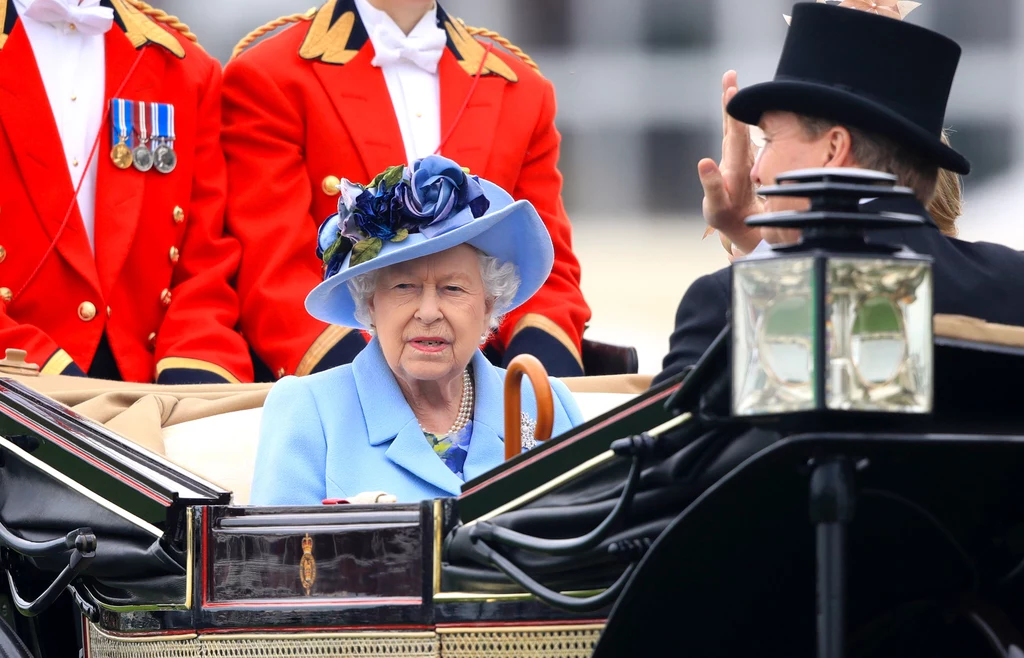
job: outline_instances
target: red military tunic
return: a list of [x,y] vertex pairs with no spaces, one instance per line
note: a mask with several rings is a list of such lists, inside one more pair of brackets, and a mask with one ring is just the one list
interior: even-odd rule
[[[302,304],[307,294],[321,279],[321,263],[315,256],[318,225],[337,210],[337,192],[328,185],[332,176],[366,184],[384,168],[407,161],[401,133],[382,70],[371,65],[375,52],[352,0],[328,0],[312,18],[254,45],[225,68],[223,139],[229,174],[228,228],[244,245],[238,284],[246,339],[276,375],[310,373],[341,340],[351,340],[355,335],[309,317]],[[502,349],[524,328],[539,329],[578,363],[582,333],[591,313],[580,291],[580,267],[571,247],[571,227],[561,200],[562,177],[557,169],[560,137],[554,125],[555,97],[553,86],[521,60],[496,48],[487,55],[485,47],[438,7],[439,22],[448,33],[448,45],[439,62],[441,154],[533,204],[549,229],[555,250],[555,264],[547,284],[530,301],[507,316],[496,338]],[[486,55],[479,81],[473,77]]]
[[164,28],[122,0],[114,0],[115,24],[104,36],[106,69],[106,106],[138,58],[137,64],[118,97],[174,105],[177,166],[170,174],[117,169],[111,159],[110,118],[103,123],[96,157],[95,256],[76,205],[62,233],[60,227],[74,196],[74,186],[65,161],[59,134],[27,34],[8,0],[0,0],[0,26],[14,24],[0,39],[0,222],[0,348],[20,348],[47,373],[88,371],[104,332],[121,376],[130,381],[153,381],[159,373],[200,373],[183,381],[251,381],[252,367],[247,346],[235,327],[238,316],[237,296],[229,283],[237,268],[240,250],[237,241],[222,234],[226,176],[219,138],[221,73],[219,63],[182,35]]

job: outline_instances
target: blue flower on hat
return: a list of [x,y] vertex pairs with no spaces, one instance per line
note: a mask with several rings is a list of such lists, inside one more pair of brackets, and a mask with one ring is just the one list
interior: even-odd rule
[[[415,163],[409,184],[403,188],[405,210],[420,228],[420,232],[429,238],[452,230],[485,213],[489,204],[477,179],[467,175],[463,169],[451,160],[438,156],[430,156]],[[468,208],[470,217],[459,217]]]
[[338,212],[327,219],[319,228],[317,254],[322,261],[325,279],[340,271],[345,257],[351,252],[349,267],[368,261],[379,255],[385,241],[399,242],[407,238],[409,234],[418,232],[429,238],[448,232],[484,215],[489,206],[478,178],[470,175],[452,160],[434,155],[418,161],[411,167],[394,166],[377,175],[367,187],[343,179],[339,185],[340,194]]

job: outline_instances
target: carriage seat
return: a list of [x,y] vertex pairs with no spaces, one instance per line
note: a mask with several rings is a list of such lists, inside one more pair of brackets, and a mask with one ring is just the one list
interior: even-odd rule
[[[252,474],[254,470],[262,411],[262,407],[258,407],[209,416],[165,427],[162,431],[164,452],[167,458],[185,468],[232,491],[235,505],[248,504]],[[648,388],[651,377],[647,376],[619,376],[567,378],[562,380],[571,391],[585,419],[588,420],[625,403]]]

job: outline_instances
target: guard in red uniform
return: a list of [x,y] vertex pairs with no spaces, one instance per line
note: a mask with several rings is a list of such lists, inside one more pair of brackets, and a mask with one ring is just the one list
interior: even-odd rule
[[0,239],[0,348],[23,348],[43,372],[162,383],[251,382],[252,366],[247,346],[236,328],[239,302],[230,282],[237,270],[240,246],[222,233],[227,176],[219,140],[221,71],[218,63],[194,43],[185,26],[136,0],[0,0]]
[[316,251],[317,226],[337,209],[339,178],[368,183],[373,175],[391,165],[410,163],[436,151],[534,205],[549,230],[555,249],[555,266],[546,284],[532,299],[509,315],[488,347],[505,364],[521,352],[538,356],[552,375],[582,375],[581,338],[590,311],[580,291],[580,267],[571,247],[571,228],[561,200],[562,177],[557,169],[560,136],[555,127],[555,89],[525,60],[479,40],[432,1],[330,0],[295,25],[243,52],[225,68],[223,140],[229,172],[228,228],[242,242],[243,254],[238,281],[244,336],[275,375],[306,374],[349,362],[366,343],[361,333],[317,322],[302,309],[305,296],[322,278]]

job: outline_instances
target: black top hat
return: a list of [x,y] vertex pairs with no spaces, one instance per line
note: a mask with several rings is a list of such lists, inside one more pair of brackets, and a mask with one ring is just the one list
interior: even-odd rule
[[796,3],[774,80],[741,89],[726,108],[739,121],[757,125],[764,111],[786,111],[830,120],[887,137],[940,167],[965,175],[971,166],[963,156],[941,142],[944,113],[961,50],[954,41],[920,26],[866,12],[819,3]]

